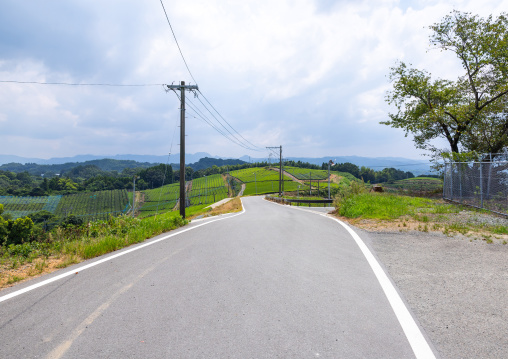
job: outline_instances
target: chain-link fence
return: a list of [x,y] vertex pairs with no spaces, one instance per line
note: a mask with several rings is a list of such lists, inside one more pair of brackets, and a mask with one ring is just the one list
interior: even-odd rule
[[491,162],[449,162],[445,163],[443,194],[443,198],[455,202],[479,208],[481,208],[505,215],[508,215],[508,161],[502,157],[498,160],[495,159]]

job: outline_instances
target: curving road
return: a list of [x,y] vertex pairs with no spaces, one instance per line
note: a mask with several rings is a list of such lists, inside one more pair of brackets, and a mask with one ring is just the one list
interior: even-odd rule
[[243,198],[245,213],[195,221],[186,227],[133,247],[6,289],[0,293],[0,358],[338,358],[431,358],[435,355],[389,281],[361,241],[339,223],[321,214],[278,205],[256,197]]

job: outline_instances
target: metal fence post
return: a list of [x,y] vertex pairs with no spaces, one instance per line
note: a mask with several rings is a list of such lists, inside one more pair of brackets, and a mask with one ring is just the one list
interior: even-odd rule
[[450,200],[453,200],[453,162],[450,162],[450,168],[451,166],[450,173]]
[[463,199],[462,184],[463,180],[462,179],[462,171],[461,171],[463,164],[461,163],[458,164],[459,184],[459,188],[460,202],[461,204]]
[[480,190],[481,204],[481,208],[483,208],[483,175],[482,168],[483,163],[481,162],[479,163],[480,169]]

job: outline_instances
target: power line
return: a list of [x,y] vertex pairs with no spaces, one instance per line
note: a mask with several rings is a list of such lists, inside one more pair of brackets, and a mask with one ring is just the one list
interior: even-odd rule
[[[206,101],[227,125],[235,132],[246,142],[250,145],[248,146],[241,146],[254,151],[260,151],[261,147],[255,145],[246,139],[235,129],[231,125],[218,111],[210,102],[202,92],[199,89],[198,91],[203,97]],[[170,21],[162,0],[160,0],[166,19],[170,28],[176,44],[180,53],[180,54],[189,74],[194,82],[197,83],[197,82],[192,73],[189,67],[181,49]],[[203,105],[223,128],[228,132],[235,138],[237,137],[228,130],[202,102],[203,101],[199,100]],[[248,148],[252,146],[255,148]],[[258,148],[259,150],[254,149]]]
[[[258,151],[255,149],[251,148],[238,140],[236,137],[230,137],[219,128],[216,127],[211,121],[193,102],[186,98],[185,102],[189,109],[193,111],[198,117],[192,116],[197,119],[200,119],[206,123],[214,129],[220,134],[233,143],[242,147],[248,150]],[[174,91],[179,100],[181,100],[180,96]]]
[[185,65],[191,77],[194,81],[196,84],[197,82],[192,74],[188,65],[183,54],[177,39],[174,31],[171,24],[165,8],[162,0],[160,0],[162,7],[166,17],[168,23],[179,51]]
[[[200,99],[201,98],[197,97],[199,102],[201,103],[217,122],[218,123],[234,138],[237,139],[240,143],[240,140],[224,126],[210,110]],[[255,147],[257,147],[251,143],[240,135],[246,142]],[[228,124],[234,131],[238,133],[236,130],[235,130]],[[207,101],[210,105],[213,109],[213,106]],[[256,150],[252,148],[250,148],[253,150]],[[224,120],[226,123],[228,122]]]
[[247,142],[251,145],[255,147],[260,148],[260,147],[253,144],[242,136],[239,132],[234,129],[229,123],[217,110],[208,100],[204,94],[199,90],[198,90],[199,92],[203,97],[206,101],[214,110],[224,121],[227,125],[241,137]]
[[164,84],[122,84],[100,83],[78,83],[56,82],[48,82],[28,81],[6,80],[0,80],[0,83],[6,83],[27,84],[50,85],[54,85],[77,86],[97,86],[120,87],[138,87],[159,86],[164,86]]

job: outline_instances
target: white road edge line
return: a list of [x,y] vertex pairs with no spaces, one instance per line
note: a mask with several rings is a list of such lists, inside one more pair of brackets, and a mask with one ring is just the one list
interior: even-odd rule
[[162,237],[150,242],[138,246],[134,248],[131,248],[116,254],[106,257],[94,262],[61,274],[38,283],[0,297],[0,303],[7,300],[46,285],[72,275],[76,273],[93,267],[103,263],[154,244],[159,242],[192,230],[211,223],[236,217],[245,213],[245,208],[242,200],[242,211],[233,215],[228,215],[224,217],[204,222],[196,225]]
[[[435,355],[420,329],[395,288],[385,272],[367,246],[356,232],[345,223],[336,218],[332,218],[326,214],[291,206],[285,206],[295,209],[319,215],[337,222],[348,231],[359,247],[374,273],[384,292],[403,330],[417,359],[436,359]],[[271,201],[267,201],[279,205],[281,205]]]

